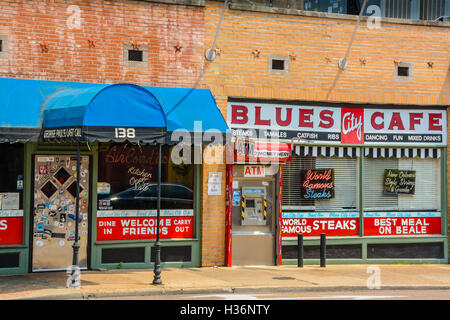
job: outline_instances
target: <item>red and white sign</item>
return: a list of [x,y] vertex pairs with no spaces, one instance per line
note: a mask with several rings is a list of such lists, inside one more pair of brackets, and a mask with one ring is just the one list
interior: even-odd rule
[[325,233],[328,236],[359,236],[359,218],[357,213],[348,214],[330,213],[283,213],[283,217],[281,227],[282,237],[297,237],[298,234],[303,234],[304,237],[320,236],[321,233]]
[[228,102],[228,124],[234,136],[239,137],[267,139],[273,138],[290,140],[295,139],[314,142],[328,142],[340,144],[391,144],[400,143],[404,144],[441,145],[447,145],[447,117],[446,110],[418,109],[350,108],[293,105],[283,104],[269,104],[236,102]]
[[245,165],[244,168],[244,177],[265,177],[265,166],[263,165]]
[[278,143],[258,142],[253,140],[247,139],[237,139],[235,142],[235,162],[240,163],[253,163],[262,162],[266,163],[271,162],[283,162],[290,161],[291,157],[291,145],[286,143]]
[[365,213],[364,224],[364,236],[376,236],[409,235],[426,235],[441,234],[441,222],[440,213],[431,212],[419,214],[414,212],[412,213],[397,213],[393,214],[381,213],[376,215],[372,213]]
[[346,144],[364,144],[364,109],[346,108],[342,108],[341,113],[341,143]]
[[23,240],[23,210],[12,210],[10,211],[0,211],[0,245],[7,245],[22,244]]
[[[97,219],[97,241],[122,240],[133,240],[156,239],[157,227],[157,219],[152,210],[140,211],[121,211],[102,211],[100,215]],[[181,211],[179,210],[162,210],[160,220],[160,239],[186,239],[193,238],[194,219],[192,210],[180,210],[188,213],[186,215],[172,216],[173,211]]]

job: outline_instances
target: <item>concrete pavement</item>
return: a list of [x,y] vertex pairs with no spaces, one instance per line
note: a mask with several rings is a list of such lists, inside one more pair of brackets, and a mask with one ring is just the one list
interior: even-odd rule
[[153,275],[153,270],[123,269],[99,271],[81,271],[81,288],[77,289],[66,288],[67,274],[63,272],[47,272],[16,275],[0,276],[0,300],[19,299],[78,299],[101,298],[140,295],[188,294],[211,293],[234,293],[300,291],[367,290],[369,286],[382,289],[441,289],[450,290],[450,265],[330,265],[325,268],[308,265],[302,268],[294,266],[256,266],[234,267],[172,268],[163,268],[162,273],[163,284],[158,286],[152,285]]

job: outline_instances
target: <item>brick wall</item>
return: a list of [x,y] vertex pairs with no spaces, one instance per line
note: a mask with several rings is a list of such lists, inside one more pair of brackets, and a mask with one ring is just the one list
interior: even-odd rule
[[[0,56],[0,77],[107,83],[127,82],[150,86],[207,87],[211,89],[225,118],[228,97],[371,103],[386,103],[432,105],[450,105],[449,28],[386,23],[377,30],[370,30],[363,22],[355,39],[346,71],[338,71],[337,61],[344,56],[355,23],[354,19],[341,19],[233,10],[226,11],[217,43],[218,55],[214,62],[204,62],[204,51],[212,45],[223,3],[208,0],[205,7],[166,4],[143,1],[104,1],[100,0],[84,1],[8,1],[0,0],[0,35],[8,36],[8,54]],[[202,265],[224,265],[225,203],[225,165],[203,165],[202,222]],[[148,46],[149,63],[146,68],[126,67],[123,62],[123,45],[134,44]],[[268,54],[290,55],[288,75],[268,75]],[[413,63],[414,80],[410,82],[394,81],[394,60]],[[222,172],[222,196],[207,196],[207,181],[209,172]],[[431,60],[433,67],[427,65]]]
[[[145,1],[105,1],[101,0],[83,1],[29,1],[25,0],[7,1],[0,0],[0,36],[5,35],[7,39],[7,55],[0,55],[0,77],[65,81],[104,83],[120,83],[124,82],[152,86],[199,87],[204,63],[204,20],[205,8],[200,6],[191,6],[157,3]],[[202,244],[202,265],[224,264],[224,224],[222,212],[224,212],[224,196],[205,197],[202,202],[203,212],[202,236],[204,240]],[[123,58],[123,46],[132,44],[148,47],[148,67],[139,67],[127,66]],[[208,171],[222,171],[221,166],[210,165],[203,168],[204,182],[202,191],[206,194]]]
[[[450,105],[450,28],[433,25],[418,25],[407,23],[382,22],[380,29],[369,29],[365,21],[361,22],[349,56],[347,69],[342,71],[337,67],[339,59],[344,58],[356,21],[354,17],[331,18],[308,15],[290,15],[265,12],[234,10],[227,8],[216,44],[217,52],[216,60],[206,65],[204,84],[212,91],[221,110],[225,117],[228,97],[241,97],[245,98],[342,102],[388,104],[412,104],[424,106]],[[223,3],[212,1],[206,1],[206,29],[205,50],[211,48],[219,21]],[[268,57],[273,54],[289,56],[289,75],[268,75]],[[394,81],[395,61],[413,63],[413,81]],[[432,67],[427,63],[432,61]],[[221,224],[216,229],[223,228]],[[220,215],[225,216],[224,210]]]
[[[203,165],[202,218],[202,237],[201,262],[202,266],[219,266],[224,265],[225,259],[225,198],[226,170],[225,164],[213,164],[207,165]],[[208,195],[208,178],[210,172],[222,172],[221,195]],[[224,151],[217,151],[222,153]]]
[[[84,1],[46,0],[34,1],[21,0],[8,1],[0,0],[0,35],[8,35],[8,56],[0,59],[0,76],[32,79],[108,83],[126,82],[144,85],[165,86],[192,87],[196,82],[203,65],[204,25],[204,7],[164,4],[145,1],[106,1],[100,0]],[[148,45],[149,64],[147,68],[125,67],[123,61],[123,44]]]
[[[220,101],[230,96],[234,97],[366,103],[381,103],[429,105],[450,105],[449,54],[450,27],[444,27],[391,23],[382,23],[380,29],[369,29],[364,21],[360,25],[349,56],[347,70],[341,71],[337,66],[339,59],[344,58],[356,21],[352,19],[342,19],[233,10],[227,9],[216,45],[220,53],[215,61],[210,64],[204,81]],[[206,20],[207,33],[205,42],[206,48],[211,47],[222,8],[222,3],[207,1]],[[268,58],[270,54],[290,55],[289,75],[268,75]],[[413,64],[413,81],[394,81],[394,61],[408,62]],[[258,58],[253,54],[256,50],[260,51]],[[428,66],[429,61],[433,62],[433,67]]]

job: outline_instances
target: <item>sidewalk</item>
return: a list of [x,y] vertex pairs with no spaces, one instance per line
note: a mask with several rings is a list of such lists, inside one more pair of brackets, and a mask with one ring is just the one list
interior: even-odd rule
[[450,290],[450,265],[331,265],[324,268],[309,265],[302,268],[294,266],[272,266],[220,267],[189,268],[185,269],[175,268],[167,268],[162,270],[162,278],[163,284],[158,286],[152,285],[153,275],[153,270],[122,269],[118,270],[94,271],[81,271],[81,289],[69,289],[65,287],[68,276],[65,272],[56,272],[34,273],[23,275],[0,276],[0,300],[17,299],[85,299],[94,297],[103,298],[136,295],[152,295],[190,293],[194,294],[203,293],[242,293],[270,291],[300,291],[367,290],[368,278],[374,275],[372,267],[379,268],[380,273],[381,289],[443,289]]

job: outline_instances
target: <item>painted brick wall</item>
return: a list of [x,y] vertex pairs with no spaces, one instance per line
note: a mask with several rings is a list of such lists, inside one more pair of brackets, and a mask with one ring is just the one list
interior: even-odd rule
[[[119,83],[124,82],[152,86],[199,87],[204,63],[205,7],[200,7],[127,0],[117,1],[92,0],[88,1],[54,1],[0,0],[0,35],[7,35],[8,56],[0,56],[0,77],[65,81],[104,83]],[[222,221],[225,203],[224,196],[203,197],[202,252],[202,265],[224,264],[224,221]],[[123,60],[123,44],[135,44],[148,46],[148,68],[126,67]],[[203,192],[207,194],[207,179],[209,171],[219,172],[223,168],[212,165],[204,168],[204,179]]]
[[[227,9],[223,19],[220,33],[216,43],[217,53],[216,60],[207,64],[204,85],[212,91],[225,118],[228,97],[361,103],[435,105],[450,106],[450,27],[422,26],[412,24],[388,23],[383,22],[380,29],[369,29],[364,20],[360,25],[349,56],[347,69],[341,72],[337,66],[339,59],[344,58],[356,20],[281,14]],[[211,48],[219,21],[223,2],[206,1],[206,29],[205,50]],[[270,54],[289,55],[289,75],[268,75],[268,58]],[[394,81],[394,61],[408,62],[413,64],[413,81]],[[225,211],[219,213],[225,220]],[[427,64],[432,61],[432,68]],[[221,224],[216,229],[223,228]]]
[[[127,82],[145,85],[192,87],[196,82],[203,65],[204,27],[204,7],[165,4],[131,0],[113,1],[94,0],[90,1],[40,0],[36,1],[18,0],[5,1],[0,0],[0,35],[9,35],[9,50],[7,58],[0,58],[0,76],[32,79],[108,83]],[[149,61],[147,68],[125,67],[123,61],[123,44],[148,45]]]

